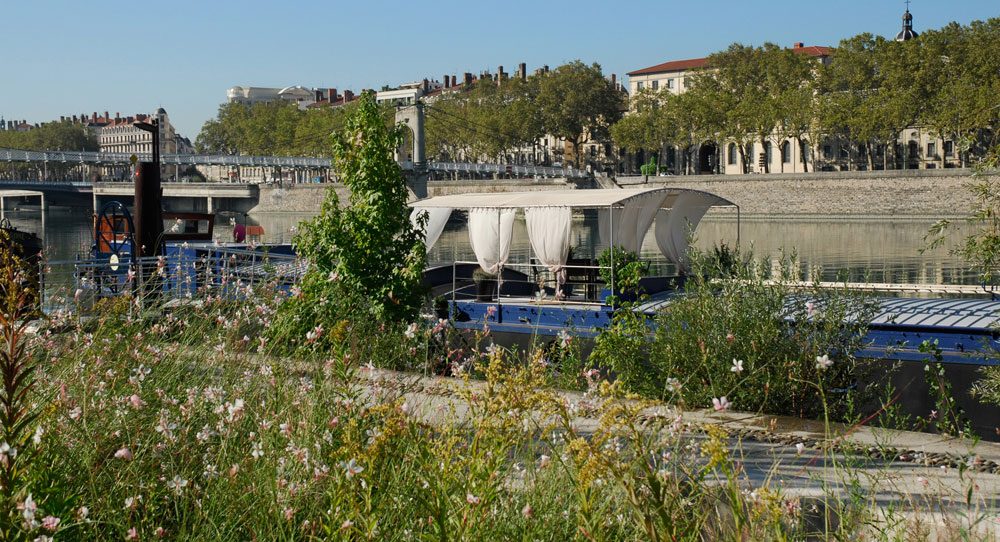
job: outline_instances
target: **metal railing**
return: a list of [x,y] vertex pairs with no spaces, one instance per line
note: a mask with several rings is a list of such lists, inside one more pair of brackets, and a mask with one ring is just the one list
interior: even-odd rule
[[[229,155],[163,154],[160,158],[162,165],[208,165],[238,167],[282,167],[305,168],[332,168],[331,158]],[[136,156],[138,160],[148,162],[152,160],[152,153],[122,153],[67,151],[33,151],[9,149],[0,149],[0,162],[47,162],[73,164],[131,164],[131,156]],[[478,163],[427,162],[427,169],[442,172],[510,174],[520,176],[581,178],[590,176],[587,171],[571,168]],[[400,166],[404,169],[413,170],[413,162],[401,161]]]
[[308,264],[294,256],[256,251],[199,245],[191,248],[170,247],[176,250],[168,256],[131,259],[126,253],[119,258],[108,257],[44,262],[40,264],[39,285],[42,310],[48,314],[64,311],[72,312],[91,308],[102,299],[130,295],[141,302],[152,297],[175,299],[193,299],[209,295],[238,298],[263,285],[271,285],[280,290],[289,289],[305,272]]
[[544,265],[535,263],[507,263],[498,277],[476,279],[473,269],[478,269],[478,261],[455,261],[452,265],[452,286],[450,294],[452,301],[468,301],[497,302],[505,300],[528,302],[541,302],[603,305],[608,294],[607,285],[601,274],[601,270],[611,268],[596,265],[571,263],[564,266],[562,271],[554,273]]

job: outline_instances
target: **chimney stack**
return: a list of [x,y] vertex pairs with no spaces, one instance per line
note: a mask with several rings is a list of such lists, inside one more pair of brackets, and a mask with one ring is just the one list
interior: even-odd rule
[[795,49],[799,49],[804,47],[804,43],[800,42],[797,42],[793,44],[793,46]]
[[318,102],[322,100],[323,98],[322,94],[322,90],[318,89],[314,89],[314,102]]
[[115,117],[116,123],[119,119],[120,121],[120,113],[118,112],[117,111]]
[[344,102],[345,104],[352,100],[354,97],[353,92],[349,90],[345,90],[344,93]]
[[65,122],[65,116],[60,116],[60,123]]
[[616,74],[611,74],[611,79],[612,87],[616,89],[617,89],[616,80]]
[[429,82],[427,78],[423,78],[421,85],[422,92],[426,94],[429,90]]
[[522,62],[519,65],[518,71],[519,71],[518,75],[522,81],[526,81],[526,63]]
[[327,91],[329,102],[332,103],[338,99],[337,93],[337,89],[335,88],[328,88]]
[[445,74],[442,81],[444,89],[450,88],[450,82],[449,75]]
[[547,65],[543,65],[543,73],[549,73],[549,66]]
[[451,77],[451,85],[449,86],[454,87],[456,86],[457,76],[453,75]]
[[463,84],[467,86],[472,84],[472,74],[466,71],[463,75]]

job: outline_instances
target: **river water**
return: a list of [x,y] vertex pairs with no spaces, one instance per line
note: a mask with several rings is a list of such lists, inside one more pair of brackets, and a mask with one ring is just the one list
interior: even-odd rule
[[[742,220],[740,240],[744,249],[752,246],[755,256],[776,258],[782,251],[796,253],[803,279],[837,280],[839,273],[846,272],[850,280],[864,280],[866,276],[872,282],[952,284],[977,284],[977,279],[960,257],[950,254],[950,249],[958,245],[967,228],[960,225],[942,248],[922,253],[923,237],[936,218],[898,220],[880,219],[851,219],[818,216],[809,218],[756,217]],[[51,260],[71,260],[78,254],[85,258],[93,244],[90,212],[53,207],[47,214],[43,233],[39,210],[6,211],[6,216],[16,228],[41,234]],[[474,260],[462,214],[457,212],[428,256],[429,262],[442,263],[458,260]],[[737,222],[730,217],[709,215],[700,224],[696,233],[696,247],[708,251],[720,243],[736,245]],[[293,239],[298,223],[309,218],[309,214],[252,215],[248,221],[261,225],[265,231],[264,241],[270,243],[287,243]],[[595,216],[584,216],[574,222],[573,233],[574,258],[593,258],[601,249]],[[526,264],[531,256],[523,218],[515,222],[510,262]],[[642,245],[644,258],[662,261],[651,233]],[[217,217],[216,232],[224,240],[230,240],[229,215]],[[657,264],[658,271],[671,272],[670,265]]]

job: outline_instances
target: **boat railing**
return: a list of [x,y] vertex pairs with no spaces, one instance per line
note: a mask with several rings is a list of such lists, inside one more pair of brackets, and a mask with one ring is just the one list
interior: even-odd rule
[[508,263],[504,265],[502,271],[494,276],[481,273],[478,262],[457,260],[452,263],[451,301],[510,302],[525,302],[564,303],[602,305],[608,294],[607,285],[601,275],[602,267],[593,263],[585,263],[572,260],[555,273],[545,265],[533,262],[527,263]]
[[140,302],[148,298],[192,300],[209,296],[243,297],[251,294],[258,286],[271,286],[277,289],[289,289],[305,272],[307,264],[295,256],[224,247],[199,246],[193,249],[171,246],[167,255],[161,257],[131,258],[127,253],[69,260],[41,262],[39,268],[39,288],[42,311],[49,314],[65,311],[73,312],[90,311],[101,299],[128,296]]

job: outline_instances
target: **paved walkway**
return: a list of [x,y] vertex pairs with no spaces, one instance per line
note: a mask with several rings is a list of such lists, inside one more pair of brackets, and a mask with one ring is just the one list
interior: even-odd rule
[[[894,517],[918,515],[924,523],[932,525],[931,540],[950,539],[940,534],[941,530],[952,531],[955,522],[983,518],[976,528],[984,531],[989,541],[1000,533],[1000,443],[971,441],[918,432],[889,430],[866,426],[852,428],[838,424],[832,425],[829,439],[821,421],[727,411],[694,410],[683,413],[684,420],[699,428],[711,424],[723,427],[730,436],[731,454],[744,468],[748,487],[781,488],[785,495],[818,501],[833,498],[865,502]],[[468,413],[468,405],[455,392],[465,385],[480,389],[484,383],[443,377],[424,377],[406,373],[374,370],[366,375],[370,383],[403,393],[410,412],[430,423],[461,421]],[[597,426],[597,419],[583,414],[574,421],[582,435],[591,434]],[[560,395],[573,404],[586,400],[581,392],[559,391]],[[702,431],[691,431],[692,439],[704,439]],[[965,503],[970,487],[972,499]]]

